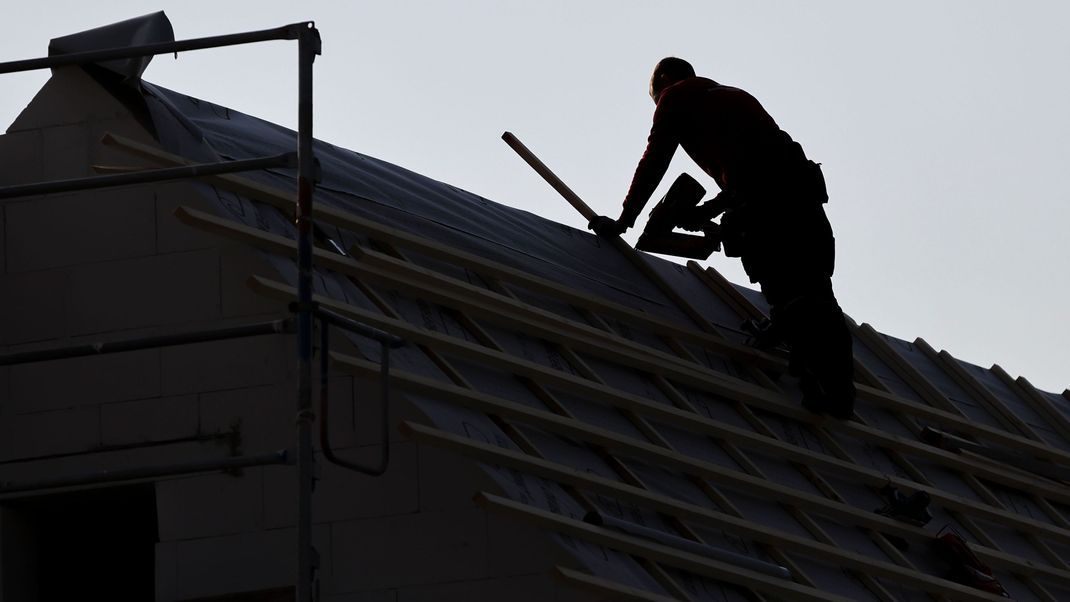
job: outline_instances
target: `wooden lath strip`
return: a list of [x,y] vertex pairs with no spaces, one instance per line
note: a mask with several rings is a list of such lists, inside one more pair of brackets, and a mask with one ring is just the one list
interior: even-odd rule
[[[1034,401],[1034,407],[1043,415],[1056,423],[1057,431],[1070,441],[1070,418],[1053,403],[1050,399],[1023,376],[1019,376],[1015,381],[1026,396]],[[1063,392],[1063,397],[1070,399],[1070,391]]]
[[1043,442],[1042,438],[1027,424],[1006,407],[992,392],[975,378],[947,351],[937,351],[921,338],[917,338],[914,343],[926,356],[949,375],[975,399],[995,417],[1006,425],[1016,430],[1023,435],[1035,440]]
[[710,288],[732,309],[740,316],[750,319],[761,319],[766,316],[726,279],[718,272],[712,269],[702,269],[696,261],[688,261],[687,266],[690,272]]
[[885,340],[884,336],[867,323],[863,323],[854,330],[859,339],[888,366],[892,368],[893,372],[916,392],[926,402],[930,405],[952,413],[959,413],[953,403],[944,396],[942,392],[904,358]]
[[656,562],[774,596],[792,600],[822,602],[836,601],[847,602],[849,599],[797,584],[791,581],[779,579],[723,562],[683,551],[669,546],[628,535],[548,512],[485,492],[476,495],[476,503],[485,509],[524,520],[532,524],[629,554],[648,558]]
[[1014,394],[1036,412],[1039,416],[1048,420],[1048,424],[1056,434],[1062,437],[1064,441],[1070,442],[1070,419],[1051,404],[1049,400],[1042,394],[1027,380],[1023,377],[1015,379],[998,364],[993,364],[990,369]]
[[559,566],[554,566],[554,574],[556,578],[569,586],[608,596],[612,596],[611,600],[621,600],[627,602],[675,602],[676,599],[625,585],[585,573]]
[[[394,372],[391,382],[401,389],[447,401],[482,412],[495,412],[514,420],[581,441],[593,441],[620,454],[661,465],[683,473],[697,473],[749,494],[767,498],[784,500],[844,523],[912,539],[929,539],[932,533],[880,515],[733,470],[666,450],[583,422],[567,419],[485,394],[463,389],[429,378],[403,372]],[[1016,572],[1029,575],[1039,572],[1070,582],[1070,573],[1018,559],[986,548],[978,548],[978,556],[996,559],[996,565],[1013,567]],[[333,353],[332,360],[340,366],[358,374],[373,375],[378,368],[377,364]]]
[[[938,595],[962,596],[976,591],[959,584],[885,561],[864,556],[838,546],[825,544],[683,501],[661,494],[643,490],[554,462],[539,459],[423,425],[407,421],[399,427],[404,434],[417,442],[456,452],[493,465],[509,468],[605,495],[622,499],[716,529],[720,529],[745,538],[777,545],[789,551],[829,565],[855,570]],[[990,565],[1023,570],[1021,563],[1014,564],[1014,557],[971,544],[970,548]],[[924,545],[931,541],[932,534],[926,530],[895,522],[899,535]]]

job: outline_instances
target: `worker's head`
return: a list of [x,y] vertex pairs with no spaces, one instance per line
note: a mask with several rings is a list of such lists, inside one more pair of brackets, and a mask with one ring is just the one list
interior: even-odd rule
[[685,60],[674,57],[667,57],[659,61],[655,68],[651,77],[649,92],[652,99],[657,103],[662,92],[670,86],[678,82],[696,75],[693,67]]

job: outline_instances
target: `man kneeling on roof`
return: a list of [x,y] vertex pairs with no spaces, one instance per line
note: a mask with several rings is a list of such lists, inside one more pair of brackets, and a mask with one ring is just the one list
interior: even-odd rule
[[[789,346],[791,372],[799,378],[805,408],[845,420],[853,416],[854,396],[852,339],[830,283],[834,267],[834,236],[822,206],[828,199],[819,165],[807,159],[801,146],[780,128],[754,97],[742,90],[698,76],[688,62],[672,57],[659,61],[650,80],[650,94],[656,105],[647,148],[637,167],[619,219],[601,216],[591,221],[590,228],[601,236],[617,236],[632,226],[665,173],[678,144],[716,182],[722,193],[698,207],[692,203],[669,204],[673,191],[652,212],[650,222],[664,222],[665,207],[672,214],[666,233],[675,225],[693,231],[701,230],[717,240],[705,249],[703,258],[723,243],[726,255],[740,257],[751,282],[757,282],[770,305],[771,321],[759,342],[768,345],[781,340]],[[719,226],[711,221],[723,212]],[[650,223],[644,236],[650,241]]]

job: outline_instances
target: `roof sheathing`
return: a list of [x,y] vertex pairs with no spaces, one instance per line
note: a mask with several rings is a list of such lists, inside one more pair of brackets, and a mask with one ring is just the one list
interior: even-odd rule
[[[934,493],[935,525],[952,524],[967,537],[1017,599],[1057,599],[1057,589],[1070,587],[1065,551],[1070,541],[1067,518],[1054,506],[1070,503],[1063,486],[981,458],[943,453],[916,440],[923,423],[1033,453],[1029,440],[1053,452],[1047,458],[1064,459],[1065,431],[1020,429],[1012,415],[1037,425],[1042,412],[1058,412],[1047,393],[1015,402],[995,373],[961,363],[970,381],[924,351],[862,327],[855,333],[861,372],[876,374],[862,390],[857,423],[818,422],[797,407],[798,393],[791,378],[775,379],[756,367],[769,358],[744,361],[732,353],[733,324],[758,310],[748,298],[708,284],[716,275],[654,259],[651,266],[714,324],[705,343],[682,338],[656,321],[694,330],[689,314],[597,238],[364,156],[317,142],[316,151],[324,173],[315,202],[382,226],[362,231],[319,219],[327,235],[346,249],[360,245],[359,261],[340,257],[317,277],[317,292],[346,310],[422,342],[393,358],[403,390],[426,413],[432,428],[409,426],[415,438],[478,457],[509,499],[529,505],[530,513],[482,497],[485,505],[573,534],[561,539],[593,575],[654,594],[702,599],[743,598],[745,590],[773,597],[912,598],[931,593],[987,599],[979,592],[933,577],[940,569],[919,543],[926,533],[875,515],[882,476]],[[295,135],[281,127],[149,85],[149,102],[163,146],[190,159],[241,158],[291,150]],[[763,579],[612,539],[613,534],[584,532],[576,522],[590,509],[791,568],[797,583]],[[261,286],[280,295],[297,279],[284,242],[295,235],[286,216],[270,204],[205,185],[229,224],[193,215],[189,220],[237,237],[241,226],[284,237],[270,244],[245,231],[243,239],[273,250],[272,261],[285,282]],[[288,193],[292,177],[284,171],[250,178]],[[916,542],[905,554],[890,544],[889,534]],[[357,341],[367,359],[377,360],[379,351]],[[511,471],[496,448],[518,456]],[[570,468],[589,476],[548,476]],[[617,304],[654,318],[617,312]],[[551,280],[558,289],[541,287],[533,278]],[[835,549],[848,551],[859,560],[836,557]],[[419,244],[384,231],[413,235]],[[982,397],[988,390],[1005,409]]]

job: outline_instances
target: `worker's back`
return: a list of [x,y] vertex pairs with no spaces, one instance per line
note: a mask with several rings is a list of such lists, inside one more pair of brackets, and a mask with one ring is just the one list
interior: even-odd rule
[[663,118],[690,157],[725,190],[740,190],[763,186],[772,180],[779,180],[778,173],[801,163],[805,158],[803,151],[777,124],[756,99],[744,90],[719,84],[707,78],[692,77],[667,88],[659,101],[656,119]]

